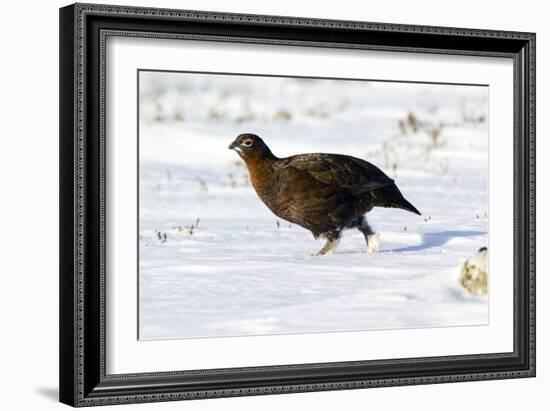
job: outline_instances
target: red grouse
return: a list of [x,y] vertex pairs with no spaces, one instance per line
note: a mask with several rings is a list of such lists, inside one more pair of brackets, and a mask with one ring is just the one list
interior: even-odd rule
[[357,228],[364,234],[367,244],[367,252],[378,252],[378,237],[367,222],[365,214],[375,207],[387,207],[403,209],[420,215],[419,211],[404,198],[392,179],[371,163],[357,158],[345,155],[317,153],[295,155],[287,158],[277,158],[259,136],[247,133],[239,135],[229,146],[245,161],[253,187],[260,198],[274,214],[281,218],[310,230],[316,238],[321,237],[327,239],[326,243],[317,255],[332,253],[336,248],[343,230]]

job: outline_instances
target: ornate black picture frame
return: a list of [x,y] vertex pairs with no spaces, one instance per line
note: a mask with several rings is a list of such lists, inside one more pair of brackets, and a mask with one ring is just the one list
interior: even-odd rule
[[[527,377],[535,377],[535,34],[529,33],[298,18],[84,4],[76,4],[60,9],[60,265],[60,401],[75,406],[83,406],[345,389]],[[275,366],[198,370],[174,370],[170,372],[110,375],[105,372],[105,229],[105,40],[107,36],[131,36],[161,38],[187,38],[216,41],[426,53],[511,58],[514,66],[514,220],[509,222],[514,228],[514,352],[460,356],[363,361],[360,357],[353,362],[280,365]]]

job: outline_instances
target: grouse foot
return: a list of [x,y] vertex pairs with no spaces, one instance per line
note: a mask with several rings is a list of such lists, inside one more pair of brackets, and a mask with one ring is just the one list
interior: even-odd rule
[[327,240],[325,244],[320,251],[312,255],[314,256],[329,255],[334,253],[340,241],[340,239],[339,235],[335,236],[331,236],[327,238]]
[[378,233],[374,233],[367,236],[367,253],[378,253],[379,249],[380,237]]

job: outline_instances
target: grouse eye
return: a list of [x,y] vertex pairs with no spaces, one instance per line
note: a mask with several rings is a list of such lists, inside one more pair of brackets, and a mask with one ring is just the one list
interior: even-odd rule
[[247,147],[250,147],[253,143],[253,141],[251,140],[244,140],[241,144]]

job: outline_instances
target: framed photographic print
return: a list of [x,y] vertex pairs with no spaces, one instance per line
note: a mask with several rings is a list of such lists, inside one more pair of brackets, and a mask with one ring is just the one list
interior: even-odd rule
[[81,406],[528,377],[535,376],[535,34],[529,33],[82,4],[60,9],[60,181],[61,191],[60,344],[60,400],[66,404]]

